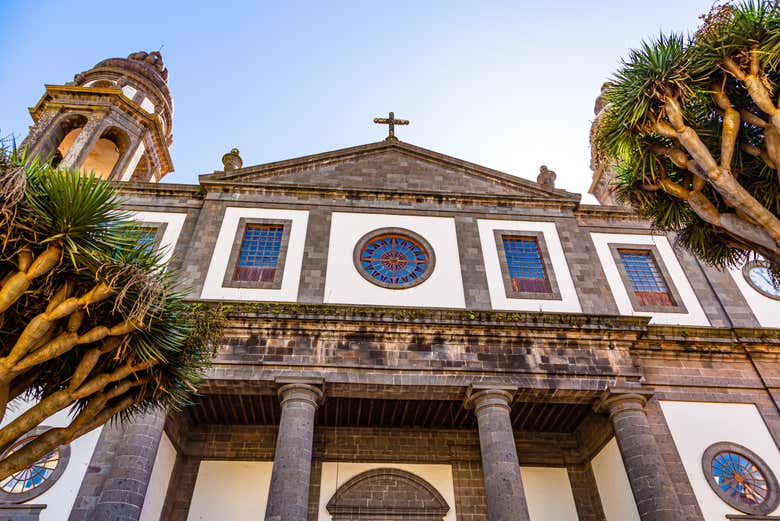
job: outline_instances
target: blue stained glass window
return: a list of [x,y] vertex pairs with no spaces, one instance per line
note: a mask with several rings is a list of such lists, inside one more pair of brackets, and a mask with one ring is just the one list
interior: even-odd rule
[[[10,494],[20,494],[29,491],[38,487],[45,481],[50,478],[60,463],[60,449],[56,449],[41,458],[30,466],[14,473],[0,482],[0,489]],[[14,452],[33,440],[39,436],[33,435],[21,439],[12,446],[3,456],[4,458],[9,456]]]
[[426,275],[430,267],[430,261],[429,254],[419,242],[405,235],[388,233],[375,236],[364,245],[359,255],[360,269],[370,278],[388,287],[409,287]]
[[619,255],[631,289],[635,294],[640,304],[646,305],[674,306],[666,285],[651,252],[646,250],[618,250]]
[[147,252],[151,252],[154,247],[157,236],[158,229],[155,227],[144,227],[140,229],[140,235],[137,242],[140,247],[144,248]]
[[712,461],[711,468],[712,475],[718,487],[731,499],[738,503],[742,503],[751,506],[759,505],[765,501],[769,493],[767,481],[759,468],[745,456],[729,451],[717,453]]
[[248,224],[245,230],[234,274],[234,280],[243,281],[250,281],[273,282],[278,267],[283,231],[283,225]]
[[513,290],[519,292],[547,293],[551,291],[550,284],[542,260],[537,239],[532,237],[503,237],[503,244],[507,267]]

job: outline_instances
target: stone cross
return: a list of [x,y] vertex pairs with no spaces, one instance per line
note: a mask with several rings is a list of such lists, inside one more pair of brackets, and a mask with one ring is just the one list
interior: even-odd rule
[[389,134],[386,140],[396,140],[394,127],[397,123],[397,125],[408,125],[410,120],[400,119],[395,119],[394,112],[390,112],[388,118],[374,118],[374,123],[381,124],[387,124],[389,127]]

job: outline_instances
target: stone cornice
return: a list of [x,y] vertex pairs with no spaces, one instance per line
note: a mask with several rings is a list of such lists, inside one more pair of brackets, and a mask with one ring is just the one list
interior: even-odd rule
[[194,198],[203,199],[204,195],[203,189],[198,185],[167,183],[134,182],[126,181],[112,181],[112,183],[119,191],[121,195],[136,195],[154,197],[175,196],[185,196]]
[[[568,329],[582,332],[611,330],[627,332],[633,336],[644,332],[649,319],[645,317],[633,317],[613,315],[593,315],[561,313],[482,311],[463,309],[388,307],[374,306],[259,302],[254,303],[238,302],[224,302],[223,306],[229,322],[235,323],[262,318],[283,321],[376,323],[381,324],[395,323],[411,325],[431,325],[481,327],[495,327],[533,329]],[[207,306],[219,304],[200,301]]]
[[[456,334],[493,335],[510,335],[517,332],[534,332],[541,338],[562,333],[569,337],[602,341],[605,346],[629,348],[632,353],[648,356],[680,356],[745,355],[747,350],[751,356],[780,357],[780,329],[752,329],[650,325],[648,317],[558,313],[482,311],[464,309],[414,308],[346,305],[257,302],[224,302],[227,330],[237,334],[260,328],[286,328],[294,324],[296,328],[314,331],[330,331],[335,323],[340,323],[342,328],[360,330],[385,328],[393,323],[393,330],[399,334],[424,334],[433,327]],[[217,302],[197,301],[206,306],[218,306]]]
[[[173,165],[168,148],[170,137],[166,135],[162,120],[158,114],[148,112],[125,96],[121,89],[111,88],[82,87],[71,85],[55,85],[45,84],[46,91],[34,107],[29,109],[32,119],[37,123],[44,107],[51,108],[73,106],[73,99],[84,99],[90,103],[79,105],[86,110],[107,110],[111,107],[116,107],[149,130],[156,147],[156,151],[161,161],[163,175],[173,170]],[[71,96],[70,101],[67,96]]]

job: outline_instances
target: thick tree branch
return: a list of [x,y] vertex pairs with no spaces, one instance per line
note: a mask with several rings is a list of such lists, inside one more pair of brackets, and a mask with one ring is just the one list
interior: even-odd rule
[[19,254],[18,261],[18,265],[19,271],[10,277],[0,288],[0,313],[4,312],[20,298],[29,287],[32,281],[48,273],[58,265],[63,251],[55,245],[51,245],[35,259],[30,262],[32,255],[31,250],[24,250]]
[[22,332],[8,355],[0,359],[0,381],[7,382],[15,364],[33,348],[51,329],[57,321],[89,306],[105,300],[112,294],[112,290],[106,284],[98,283],[85,294],[80,297],[69,297],[53,306],[49,306],[45,312],[33,317]]
[[656,129],[659,134],[675,139],[692,157],[700,169],[699,173],[721,196],[746,216],[765,231],[760,234],[754,234],[755,238],[761,241],[757,243],[780,256],[780,220],[766,208],[762,205],[738,183],[728,168],[723,168],[717,163],[708,149],[693,129],[685,124],[681,108],[678,101],[673,98],[668,98],[665,105],[668,122],[659,120],[656,124]]
[[109,373],[102,373],[88,380],[76,389],[67,388],[56,392],[42,399],[36,406],[29,409],[0,430],[0,454],[17,439],[50,416],[69,407],[78,400],[87,398],[104,390],[107,385],[118,382],[132,375],[134,379],[139,379],[138,374],[158,364],[157,360],[151,359],[133,366],[127,364]]
[[735,150],[735,146],[740,125],[740,116],[738,111],[733,107],[731,102],[725,92],[725,87],[722,82],[719,86],[715,84],[712,95],[713,99],[723,113],[723,119],[721,133],[721,150],[720,165],[721,169],[731,170],[731,165]]

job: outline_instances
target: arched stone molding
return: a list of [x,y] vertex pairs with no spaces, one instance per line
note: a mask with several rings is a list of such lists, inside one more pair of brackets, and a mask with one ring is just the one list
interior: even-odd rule
[[80,133],[87,124],[89,120],[89,115],[79,112],[73,113],[69,113],[61,114],[53,119],[44,132],[42,137],[37,144],[37,149],[32,150],[32,155],[36,155],[44,159],[52,159],[55,166],[60,164],[66,154],[75,143]]
[[327,505],[327,509],[334,521],[377,521],[397,518],[406,521],[441,521],[450,508],[440,493],[425,480],[407,471],[393,468],[380,468],[367,471],[353,477],[338,489]]
[[105,179],[116,179],[118,175],[126,165],[133,140],[125,130],[114,125],[108,125],[96,134],[96,138],[85,155],[79,167],[86,171],[94,170],[99,176]]

